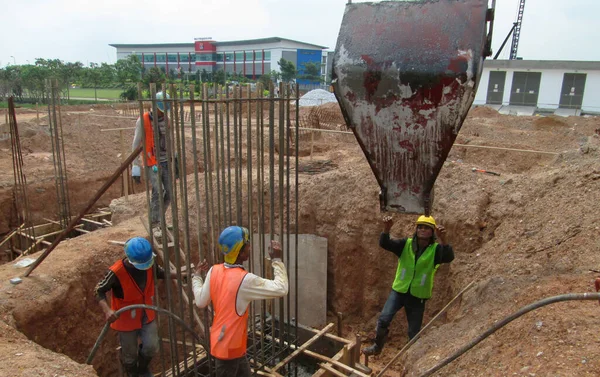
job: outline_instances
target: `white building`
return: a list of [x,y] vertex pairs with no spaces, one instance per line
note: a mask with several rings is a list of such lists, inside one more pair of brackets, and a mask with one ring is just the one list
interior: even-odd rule
[[551,111],[561,115],[578,115],[582,113],[600,113],[600,62],[592,61],[551,61],[529,60],[486,60],[475,100],[473,105],[488,105],[497,109],[502,113],[532,114],[537,111],[547,112]]
[[[301,74],[305,63],[315,63],[321,68],[321,76],[327,78],[329,73],[326,47],[318,45],[277,37],[257,39],[232,41],[216,41],[211,38],[198,38],[192,43],[138,44],[109,44],[116,48],[117,60],[123,59],[132,54],[136,54],[146,68],[155,67],[162,68],[168,75],[172,72],[193,72],[205,70],[209,73],[222,70],[228,73],[235,73],[254,79],[273,70],[279,71],[278,61],[282,58],[292,62]],[[299,84],[310,84],[299,79]]]

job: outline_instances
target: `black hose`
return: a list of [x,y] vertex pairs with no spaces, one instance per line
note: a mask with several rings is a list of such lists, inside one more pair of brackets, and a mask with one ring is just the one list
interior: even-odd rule
[[458,350],[455,353],[421,375],[421,377],[427,377],[432,375],[456,359],[486,338],[507,324],[521,316],[540,307],[559,302],[577,300],[600,300],[600,293],[582,293],[574,294],[567,294],[546,298],[526,306],[522,308],[518,311],[498,322],[486,331]]
[[[120,309],[115,312],[115,314],[117,317],[124,312],[128,310],[141,309],[152,310],[159,314],[162,314],[170,316],[180,324],[181,324],[183,328],[191,333],[197,341],[200,344],[206,349],[207,349],[206,345],[201,341],[200,337],[196,334],[192,328],[187,325],[184,321],[171,312],[167,310],[153,306],[142,304],[135,304]],[[93,359],[103,339],[106,335],[110,326],[108,321],[104,326],[91,351],[86,361],[86,364],[91,365]]]

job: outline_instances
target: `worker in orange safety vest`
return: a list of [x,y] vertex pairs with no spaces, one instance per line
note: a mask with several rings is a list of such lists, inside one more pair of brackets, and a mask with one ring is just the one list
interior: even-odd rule
[[[271,241],[270,255],[274,272],[274,280],[264,279],[246,271],[242,263],[248,260],[252,250],[248,229],[237,226],[231,226],[223,230],[219,238],[219,247],[224,257],[224,263],[215,265],[209,270],[206,260],[201,263],[193,276],[193,289],[196,305],[201,308],[205,308],[212,301],[215,314],[210,331],[210,353],[216,360],[216,377],[250,377],[251,373],[249,362],[246,356],[248,323],[248,307],[252,300],[270,299],[285,296],[288,292],[288,280],[286,270],[282,260],[282,248],[278,241]],[[203,280],[200,274],[209,271]]]

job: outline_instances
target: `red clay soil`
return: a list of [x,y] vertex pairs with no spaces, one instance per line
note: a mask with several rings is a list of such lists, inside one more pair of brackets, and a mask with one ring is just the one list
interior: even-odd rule
[[[600,119],[592,117],[551,118],[506,116],[475,109],[462,128],[456,143],[553,152],[557,155],[460,147],[454,146],[436,182],[433,216],[448,229],[449,242],[455,247],[456,260],[437,272],[433,298],[427,303],[425,322],[432,318],[457,292],[474,280],[476,284],[427,332],[386,376],[418,376],[499,320],[527,304],[546,297],[565,293],[593,291],[594,269],[599,269],[597,251],[600,244],[600,216],[596,209],[600,196],[600,137],[593,132],[600,127]],[[326,134],[315,141],[313,160],[331,160],[333,168],[318,174],[300,174],[300,231],[328,238],[328,310],[344,313],[344,334],[351,338],[357,332],[372,338],[377,316],[388,296],[398,259],[378,247],[381,214],[378,205],[378,185],[353,135]],[[144,231],[136,217],[144,211],[145,200],[142,194],[117,211],[118,225],[62,243],[32,276],[16,287],[7,282],[20,272],[10,263],[0,267],[0,319],[40,345],[29,343],[31,351],[83,362],[102,326],[102,313],[93,299],[93,287],[109,265],[122,253],[119,247],[108,245],[107,239],[124,240]],[[443,376],[598,376],[600,365],[597,330],[598,303],[592,302],[558,303],[530,313],[505,327],[437,374]],[[390,339],[382,354],[369,362],[376,372],[407,342],[405,317],[402,310],[393,322]],[[114,337],[104,344],[93,365],[101,376],[109,376],[115,369]],[[396,215],[392,235],[409,236],[414,230],[414,215]],[[20,360],[2,339],[0,353],[8,357],[1,363],[16,368]],[[13,342],[26,342],[21,334],[10,329],[5,337]],[[473,172],[473,167],[499,172],[500,177]],[[68,359],[64,367],[85,368]],[[39,356],[37,363],[44,365],[55,363]],[[310,163],[310,157],[303,157],[299,163]]]

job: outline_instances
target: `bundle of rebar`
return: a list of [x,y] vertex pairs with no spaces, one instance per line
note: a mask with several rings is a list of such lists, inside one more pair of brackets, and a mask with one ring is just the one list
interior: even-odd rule
[[[283,260],[290,277],[290,234],[298,234],[298,148],[290,149],[291,137],[295,135],[294,145],[298,145],[298,96],[291,97],[292,89],[280,84],[279,92],[285,94],[275,99],[273,87],[269,89],[270,96],[265,98],[259,84],[254,94],[249,86],[220,87],[210,88],[205,84],[201,87],[199,99],[195,99],[195,86],[171,85],[161,89],[171,97],[165,100],[166,145],[172,197],[169,211],[172,224],[167,225],[163,192],[166,188],[159,184],[160,237],[156,238],[166,269],[173,268],[177,273],[176,283],[166,280],[166,303],[156,303],[203,330],[205,339],[209,339],[210,311],[205,309],[200,316],[194,304],[191,284],[183,285],[182,270],[191,271],[193,261],[208,260],[210,264],[222,263],[222,257],[217,246],[220,231],[230,225],[244,226],[258,238],[258,252],[250,255],[248,270],[268,278],[271,268],[265,254],[270,240],[279,240],[283,248]],[[290,295],[282,299],[254,302],[249,309],[249,357],[254,370],[262,370],[284,358],[297,343],[298,252],[295,256],[295,310],[292,314]],[[202,375],[198,368],[208,367],[208,375],[213,375],[214,368],[209,352],[197,353],[195,339],[176,331],[173,321],[168,319],[169,361],[161,344],[162,371],[169,370],[171,376],[182,376],[191,373]],[[150,100],[143,100],[141,83],[138,88],[140,120],[148,109],[157,115],[156,85],[150,85]],[[158,116],[153,116],[152,123],[155,145],[159,145]],[[161,176],[163,168],[159,162],[156,173],[146,166],[146,177]],[[150,209],[151,191],[149,179],[146,179],[147,204]],[[175,163],[179,165],[180,179],[175,179]],[[291,179],[291,163],[295,163],[295,178]],[[196,226],[193,230],[190,219],[195,220]],[[298,240],[296,236],[294,250],[298,249]],[[152,223],[149,210],[148,224]],[[144,149],[144,167],[147,154]]]
[[[32,226],[30,209],[27,190],[27,183],[24,171],[23,158],[14,102],[13,96],[8,99],[8,116],[11,141],[12,157],[14,181],[13,192],[13,201],[16,214],[16,227],[20,225],[20,229],[24,227],[24,231],[28,236],[21,239],[25,244],[19,245],[23,251],[29,249],[32,243],[35,238],[34,227]],[[12,260],[14,256],[11,251],[10,257]],[[11,250],[15,248],[11,246]]]
[[55,186],[56,188],[59,220],[63,229],[69,224],[71,216],[66,161],[62,128],[62,122],[59,85],[57,80],[51,80],[46,80],[46,85],[48,100],[48,117],[49,127],[52,149],[54,172],[55,172]]

